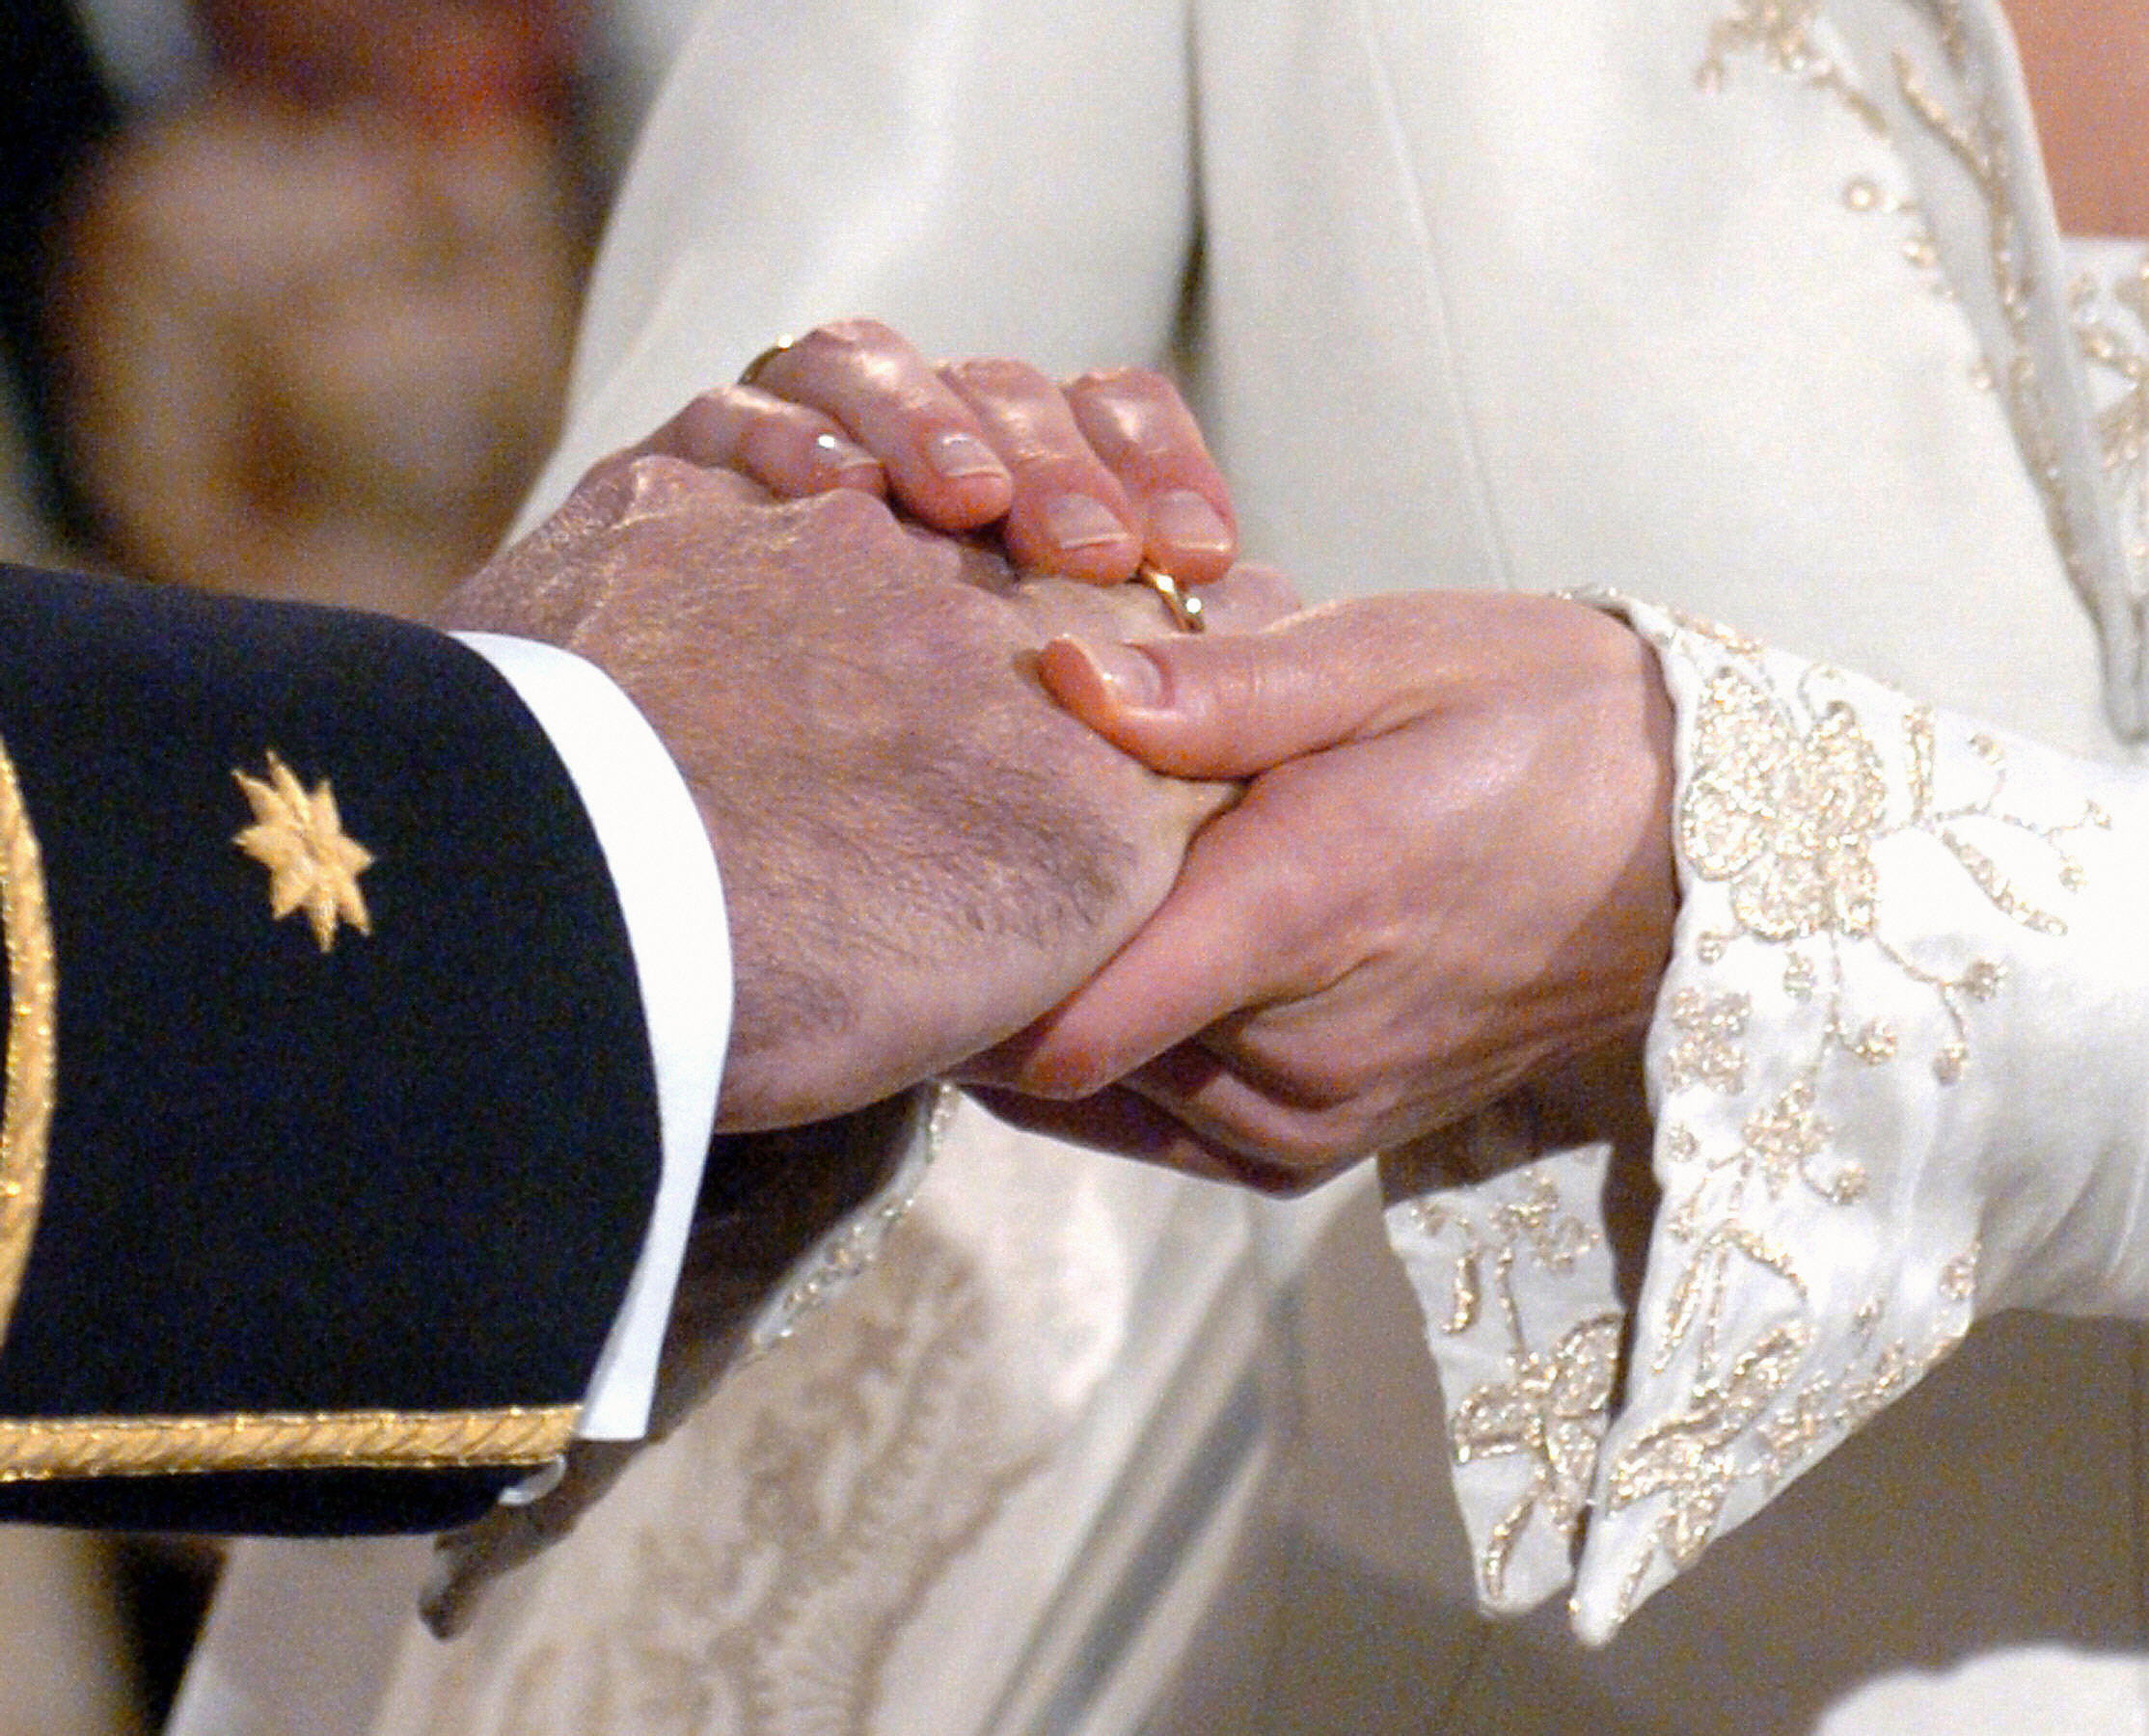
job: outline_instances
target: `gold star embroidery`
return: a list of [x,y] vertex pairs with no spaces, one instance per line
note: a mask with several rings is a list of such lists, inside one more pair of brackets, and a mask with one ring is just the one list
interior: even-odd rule
[[363,934],[370,935],[369,916],[356,878],[375,860],[371,854],[343,831],[332,789],[325,778],[310,794],[273,749],[267,754],[267,780],[235,770],[232,774],[252,806],[256,823],[233,837],[238,848],[269,869],[272,916],[278,919],[303,908],[322,953],[333,949],[340,922],[347,922]]

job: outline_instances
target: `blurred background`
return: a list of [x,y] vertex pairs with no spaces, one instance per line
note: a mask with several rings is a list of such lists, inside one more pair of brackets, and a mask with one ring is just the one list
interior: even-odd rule
[[[552,441],[584,273],[640,113],[694,10],[681,0],[0,0],[0,87],[12,92],[0,137],[0,556],[239,592],[420,614],[492,548]],[[161,1724],[219,1567],[213,1542],[0,1529],[0,1736],[137,1736]]]

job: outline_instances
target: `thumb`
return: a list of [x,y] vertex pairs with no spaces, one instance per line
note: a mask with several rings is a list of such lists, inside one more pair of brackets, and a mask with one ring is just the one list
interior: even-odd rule
[[1289,617],[1258,633],[1179,637],[1100,646],[1069,636],[1055,638],[1040,652],[1039,673],[1054,698],[1077,719],[1154,770],[1188,777],[1225,778],[1250,775],[1293,758],[1394,728],[1431,708],[1443,688],[1426,621],[1407,606],[1423,599],[1397,597],[1339,604]]

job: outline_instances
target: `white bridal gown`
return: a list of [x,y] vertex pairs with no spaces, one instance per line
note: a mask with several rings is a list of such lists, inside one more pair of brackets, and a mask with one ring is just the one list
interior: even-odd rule
[[[423,1570],[422,1545],[244,1548],[177,1721],[183,1736],[1101,1732],[2147,1731],[2142,1354],[2136,1329],[2016,1313],[1963,1332],[2008,1302],[2149,1312],[2133,1227],[2149,985],[2143,799],[2119,734],[2143,716],[2139,608],[2149,356],[2138,249],[2063,262],[2012,52],[1993,0],[1271,0],[816,3],[712,8],[660,98],[595,278],[567,438],[531,508],[786,329],[870,311],[941,352],[1021,352],[1053,368],[1170,358],[1184,369],[1238,491],[1245,545],[1318,595],[1426,585],[1616,586],[1660,647],[1681,708],[1682,935],[1650,1048],[1660,1209],[1616,1404],[1619,1316],[1585,1148],[1470,1193],[1428,1195],[1393,1161],[1385,1237],[1372,1167],[1291,1209],[1076,1153],[960,1115],[918,1201],[865,1279],[726,1386],[548,1558],[496,1588],[468,1638],[441,1647],[399,1612]],[[1535,1145],[1536,1129],[1492,1116],[1468,1137]]]

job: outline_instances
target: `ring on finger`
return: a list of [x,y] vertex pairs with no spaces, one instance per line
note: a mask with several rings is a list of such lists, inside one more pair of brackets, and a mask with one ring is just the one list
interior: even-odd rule
[[1183,584],[1172,574],[1145,559],[1139,565],[1131,583],[1146,585],[1161,598],[1180,629],[1191,633],[1200,633],[1206,630],[1206,612],[1203,600]]
[[779,338],[752,358],[738,375],[737,384],[749,387],[755,385],[761,372],[775,359],[796,346],[798,340],[795,337],[787,335]]

